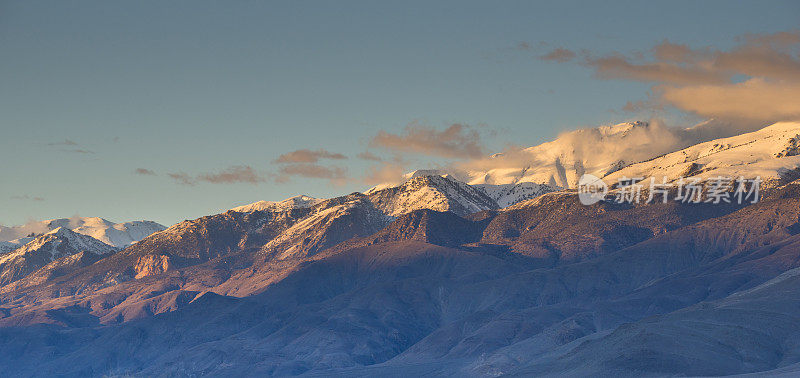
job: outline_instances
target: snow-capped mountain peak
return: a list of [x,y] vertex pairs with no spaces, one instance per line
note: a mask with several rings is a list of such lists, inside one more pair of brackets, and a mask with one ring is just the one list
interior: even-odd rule
[[77,251],[89,251],[94,253],[103,254],[115,251],[115,248],[92,237],[75,232],[65,227],[59,227],[55,229],[37,237],[13,252],[16,254],[23,254],[27,252],[39,250],[44,247],[51,244],[54,248],[51,252],[56,253],[58,248],[61,244],[66,243],[70,249]]
[[544,184],[540,184],[529,182],[524,182],[516,184],[504,184],[500,185],[482,184],[471,185],[481,190],[494,200],[500,208],[505,208],[520,202],[535,198],[547,193],[561,190],[560,187]]
[[37,237],[24,245],[0,256],[0,284],[6,284],[24,276],[55,260],[81,252],[88,252],[98,255],[104,255],[116,252],[117,248],[104,243],[92,237],[72,231],[65,227],[59,227],[55,229]]
[[468,184],[488,184],[501,185],[523,183],[545,184],[551,187],[571,188],[576,186],[579,179],[585,173],[601,176],[633,162],[649,159],[685,146],[684,141],[677,140],[672,131],[662,127],[656,127],[647,122],[638,121],[578,130],[562,134],[552,141],[508,153],[494,154],[472,166],[481,168],[467,168]]
[[292,209],[313,207],[325,200],[303,195],[299,195],[297,196],[291,197],[282,201],[264,201],[264,200],[230,209],[230,210],[238,212],[269,211],[283,211]]
[[5,241],[20,246],[32,240],[29,234],[37,235],[50,232],[59,228],[65,228],[80,234],[87,235],[110,245],[121,248],[128,246],[156,232],[164,230],[164,226],[152,221],[134,221],[122,223],[115,223],[99,217],[74,217],[53,219],[36,222],[32,222],[22,226],[10,227],[0,227],[0,241]]
[[155,232],[162,231],[165,227],[153,221],[136,221],[120,223],[114,223],[98,217],[91,217],[89,218],[82,218],[83,222],[71,229],[77,233],[90,236],[107,244],[117,247],[125,247],[138,241],[146,237]]
[[623,175],[630,177],[662,175],[671,177],[692,176],[706,172],[715,174],[771,177],[776,178],[798,167],[793,158],[800,155],[800,128],[796,122],[782,122],[753,132],[712,140],[704,139],[703,124],[683,130],[669,128],[644,122],[630,122],[621,124],[578,130],[562,134],[556,140],[508,153],[494,154],[471,166],[479,169],[467,169],[468,183],[474,185],[502,185],[526,183],[544,184],[551,187],[574,188],[582,175],[587,173],[600,177],[607,177],[613,181]]
[[[634,122],[629,122],[606,126],[600,126],[595,129],[600,135],[605,137],[616,136],[620,136],[624,137],[633,130],[638,129],[645,129],[651,126],[648,122],[640,121],[632,121]],[[583,130],[579,130],[579,132],[586,132],[586,130],[590,132],[594,129],[587,129]]]
[[421,170],[416,170],[408,173],[403,176],[405,182],[406,181],[419,177],[430,176],[449,176],[448,174],[440,170],[432,169],[419,169]]
[[385,189],[396,187],[402,185],[407,182],[416,178],[428,176],[439,176],[450,177],[449,173],[436,169],[418,169],[404,174],[399,182],[385,182],[372,187],[362,193],[369,195]]
[[415,178],[412,173],[412,178],[397,186],[378,190],[371,190],[366,193],[375,206],[387,215],[394,217],[416,210],[425,209],[440,211],[451,211],[457,214],[462,215],[484,210],[495,209],[499,206],[483,191],[457,180],[450,176],[437,174],[431,175],[418,174]]
[[666,178],[671,182],[683,177],[691,177],[705,179],[718,176],[734,178],[743,177],[751,179],[757,176],[767,182],[781,179],[800,169],[800,122],[785,122],[774,124],[760,130],[727,138],[722,138],[698,144],[643,162],[623,168],[603,178],[608,183],[615,183],[622,177]]

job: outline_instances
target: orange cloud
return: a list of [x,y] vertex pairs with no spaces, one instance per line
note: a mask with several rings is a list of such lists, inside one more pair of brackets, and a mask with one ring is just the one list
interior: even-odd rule
[[432,127],[414,124],[406,126],[402,134],[394,134],[383,131],[379,132],[370,142],[370,147],[379,147],[399,152],[451,158],[477,157],[483,155],[484,151],[481,145],[481,137],[479,132],[470,126],[462,124],[454,124],[441,131]]
[[290,182],[292,177],[299,177],[321,179],[326,179],[335,184],[343,184],[347,178],[346,169],[339,167],[328,167],[310,163],[300,163],[296,164],[291,164],[281,167],[281,168],[275,182],[282,183]]
[[315,150],[314,151],[307,149],[302,149],[280,155],[275,162],[278,163],[315,163],[323,159],[332,159],[337,160],[348,159],[345,155],[338,153],[333,153],[323,149]]
[[727,119],[737,119],[758,121],[767,123],[785,120],[800,120],[800,83],[784,82],[773,82],[756,78],[741,83],[718,85],[704,85],[677,87],[664,87],[660,88],[661,95],[664,100],[681,109],[706,117],[717,117]]
[[198,180],[213,183],[246,183],[255,184],[264,181],[264,178],[257,174],[254,169],[249,166],[233,166],[217,173],[206,173],[198,176]]
[[196,176],[192,176],[184,172],[170,173],[166,175],[180,184],[192,186],[200,182],[204,182],[216,184],[226,184],[243,183],[256,184],[265,181],[265,178],[258,174],[252,167],[240,165],[241,166],[232,166],[218,172],[208,173],[203,173]]
[[710,48],[693,49],[687,45],[665,41],[653,47],[651,60],[640,54],[625,55],[619,54],[595,57],[587,53],[583,54],[583,64],[594,69],[597,77],[608,79],[634,80],[654,83],[653,96],[646,101],[629,102],[624,109],[635,111],[648,107],[655,109],[668,105],[700,116],[728,121],[749,122],[758,127],[770,122],[800,119],[800,63],[800,30],[761,35],[748,35],[738,38],[739,44],[726,51]]
[[566,62],[571,60],[577,56],[573,51],[567,49],[561,48],[557,48],[544,55],[540,56],[540,59],[561,62]]

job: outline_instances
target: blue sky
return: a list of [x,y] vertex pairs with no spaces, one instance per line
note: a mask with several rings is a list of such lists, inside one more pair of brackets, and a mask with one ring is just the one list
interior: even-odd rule
[[[381,131],[398,134],[410,123],[443,129],[454,123],[471,125],[482,133],[486,151],[500,150],[507,144],[534,145],[551,139],[565,130],[649,117],[647,113],[623,112],[626,102],[646,99],[651,84],[626,80],[600,80],[587,66],[540,60],[536,57],[556,47],[599,54],[636,54],[666,40],[698,47],[729,48],[737,43],[736,37],[750,33],[764,34],[796,29],[800,23],[800,6],[795,2],[672,1],[668,2],[408,2],[290,1],[285,2],[159,1],[1,1],[0,6],[0,198],[0,224],[13,225],[29,220],[73,216],[99,216],[116,221],[150,219],[169,224],[263,199],[278,200],[297,194],[325,197],[367,189],[363,174],[377,163],[356,158],[364,150],[388,158],[390,153],[369,146],[371,138]],[[328,180],[294,177],[287,182],[275,182],[277,156],[298,149],[323,149],[349,157],[330,162],[347,170],[346,178],[335,183]],[[249,166],[265,179],[261,182],[181,184],[167,175],[182,172],[192,177],[221,171],[233,166]],[[422,167],[443,162],[437,157],[405,156],[410,166]],[[660,115],[678,124],[692,119],[675,111]],[[154,175],[135,174],[138,168],[150,170]]]

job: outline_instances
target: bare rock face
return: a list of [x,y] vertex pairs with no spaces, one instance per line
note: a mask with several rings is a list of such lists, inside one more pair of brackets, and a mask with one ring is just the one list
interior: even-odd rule
[[312,256],[321,251],[351,238],[368,236],[381,229],[391,220],[373,206],[363,194],[353,194],[327,200],[309,209],[309,213],[261,247],[261,251],[267,255],[283,260],[301,258]]
[[784,149],[774,155],[776,158],[780,158],[800,155],[800,133],[794,137],[789,139],[786,144]]
[[148,276],[161,274],[169,270],[172,266],[170,256],[164,255],[145,255],[138,259],[134,268],[135,272],[136,272],[135,279],[139,279]]
[[679,229],[705,219],[723,216],[742,207],[735,204],[718,205],[706,204],[659,203],[636,206],[605,201],[589,206],[582,205],[574,194],[551,193],[526,202],[522,202],[496,214],[483,231],[481,243],[506,246],[515,252],[555,264],[574,262],[603,255],[644,241],[669,231]]
[[59,277],[84,267],[91,265],[105,257],[102,255],[88,251],[82,251],[75,254],[64,256],[53,261],[23,278],[13,282],[6,286],[0,288],[1,292],[9,292],[49,282]]
[[474,222],[460,217],[450,212],[440,212],[424,209],[404,215],[376,234],[371,240],[371,244],[401,241],[415,241],[444,246],[456,247],[465,244],[479,241],[483,230],[489,221]]

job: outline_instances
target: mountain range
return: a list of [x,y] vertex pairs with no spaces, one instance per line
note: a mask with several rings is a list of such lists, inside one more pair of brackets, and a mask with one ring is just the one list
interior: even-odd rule
[[[670,151],[607,150],[608,143],[626,145],[653,132],[654,125],[638,122],[580,132],[605,143],[601,161],[589,161],[573,135],[525,150],[532,158],[518,167],[471,172],[467,177],[429,170],[410,173],[402,183],[379,185],[366,191],[326,199],[298,196],[279,202],[262,201],[163,228],[153,222],[116,224],[96,218],[42,222],[44,233],[0,245],[0,362],[6,374],[25,376],[203,375],[416,376],[535,376],[792,375],[800,372],[800,318],[800,132],[800,123],[779,123],[755,132],[683,146]],[[583,173],[592,173],[613,186],[622,177],[662,178],[761,177],[765,185],[757,203],[619,203],[609,199],[585,206],[574,189]]]
[[136,221],[120,223],[116,223],[97,217],[77,217],[62,218],[28,223],[22,226],[10,227],[0,226],[0,246],[5,245],[9,247],[13,245],[22,245],[31,241],[34,237],[63,227],[71,230],[77,233],[89,236],[109,245],[119,248],[124,248],[153,233],[163,230],[167,227],[152,221]]

